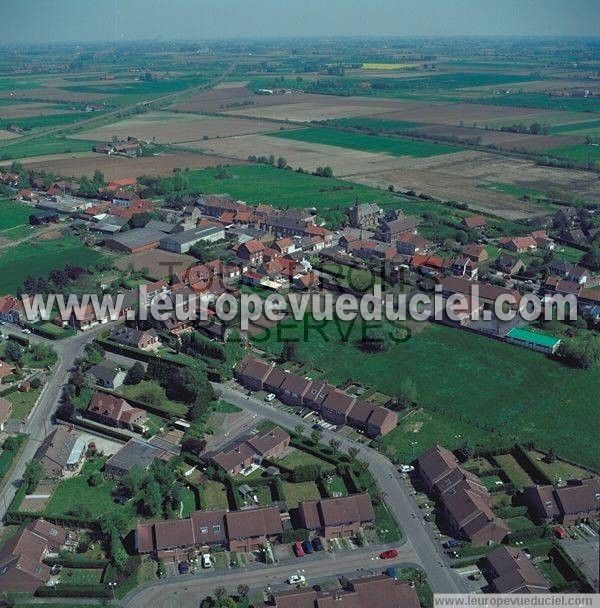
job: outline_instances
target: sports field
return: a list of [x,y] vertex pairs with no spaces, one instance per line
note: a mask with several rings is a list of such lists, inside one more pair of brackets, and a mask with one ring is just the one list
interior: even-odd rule
[[[372,386],[388,395],[395,395],[402,381],[408,377],[417,385],[418,402],[428,413],[441,414],[465,428],[457,433],[464,437],[467,430],[476,441],[483,434],[497,436],[505,443],[534,441],[542,449],[554,448],[558,453],[578,462],[598,467],[600,460],[594,439],[600,429],[597,414],[597,398],[600,388],[600,372],[591,370],[567,369],[558,362],[532,351],[445,326],[428,324],[404,342],[391,345],[386,352],[368,355],[354,346],[362,331],[358,320],[354,326],[341,322],[319,323],[305,316],[305,322],[285,321],[278,336],[276,331],[259,336],[257,346],[274,353],[280,353],[283,340],[299,338],[299,353],[308,370],[314,368],[326,369],[328,380],[338,384],[350,379]],[[436,440],[439,430],[430,433],[431,441]],[[393,441],[393,433],[386,441],[387,446]]]
[[208,169],[197,171],[190,171],[187,175],[190,181],[190,191],[199,192],[227,193],[233,197],[251,203],[268,203],[278,207],[286,206],[300,208],[311,207],[322,208],[340,205],[349,207],[357,197],[372,202],[383,202],[395,200],[387,191],[380,191],[363,186],[332,178],[322,178],[274,168],[270,166],[253,164],[254,165],[226,167],[224,171],[227,177],[223,179],[215,179],[222,171],[215,169]]
[[460,149],[452,146],[392,137],[377,136],[339,131],[331,129],[322,129],[311,128],[284,132],[271,133],[274,137],[347,148],[369,152],[376,152],[389,154],[397,156],[427,157],[451,153],[460,151]]
[[25,278],[29,276],[36,278],[47,275],[51,270],[63,268],[66,264],[71,263],[87,268],[106,259],[102,253],[85,245],[77,237],[69,236],[47,241],[40,240],[30,241],[0,251],[0,275],[2,279],[2,290],[6,293],[13,293],[22,285]]

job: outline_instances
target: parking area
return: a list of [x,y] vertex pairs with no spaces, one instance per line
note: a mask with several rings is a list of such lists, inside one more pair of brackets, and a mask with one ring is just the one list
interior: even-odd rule
[[589,531],[595,534],[587,533],[586,536],[581,536],[576,539],[565,539],[560,542],[561,545],[581,570],[596,592],[599,592],[598,556],[600,548],[600,539],[597,533],[589,526]]

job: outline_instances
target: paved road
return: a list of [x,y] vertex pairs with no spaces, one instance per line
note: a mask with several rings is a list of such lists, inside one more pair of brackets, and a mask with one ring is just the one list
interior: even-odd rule
[[[341,449],[346,450],[352,445],[360,448],[359,458],[367,461],[375,478],[386,497],[387,504],[399,523],[418,557],[417,561],[427,573],[430,584],[434,592],[456,593],[465,592],[464,583],[450,567],[438,541],[436,541],[432,529],[423,519],[419,508],[411,494],[410,488],[391,462],[376,451],[329,431],[322,431],[325,441],[335,438],[341,441]],[[221,398],[230,403],[250,410],[288,428],[292,428],[302,423],[308,430],[310,424],[297,417],[257,399],[247,396],[236,388],[218,384],[213,385],[221,394]]]
[[383,569],[389,566],[417,566],[418,557],[410,545],[407,543],[398,549],[399,555],[397,559],[383,561],[378,559],[378,552],[368,549],[337,553],[321,553],[294,560],[278,565],[259,565],[225,572],[203,571],[198,575],[179,576],[142,586],[126,596],[119,604],[131,608],[153,608],[157,606],[164,608],[196,608],[200,598],[210,595],[217,586],[224,586],[229,592],[235,592],[239,584],[246,584],[253,590],[264,590],[269,586],[274,589],[290,588],[284,583],[288,577],[299,572],[305,576],[311,585],[328,578],[332,578],[342,575],[353,577],[364,576],[372,572],[381,573]]
[[[13,467],[12,472],[0,492],[0,519],[4,518],[9,505],[17,490],[28,462],[32,460],[41,442],[53,425],[52,418],[74,360],[78,357],[85,344],[91,342],[100,330],[106,328],[106,324],[84,333],[79,333],[73,337],[62,341],[50,341],[33,334],[27,336],[32,344],[40,342],[51,344],[58,353],[58,359],[54,368],[48,375],[48,380],[42,389],[38,402],[22,431],[29,435],[29,439]],[[24,335],[17,327],[10,325],[2,325],[1,329],[3,334],[15,334]]]

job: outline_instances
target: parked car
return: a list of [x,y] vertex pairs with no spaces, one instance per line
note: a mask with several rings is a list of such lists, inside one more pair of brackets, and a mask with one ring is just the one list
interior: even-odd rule
[[560,539],[564,539],[568,536],[565,530],[560,526],[556,526],[554,530],[555,534],[556,537]]
[[307,554],[312,554],[314,550],[313,551],[312,542],[311,544],[310,540],[305,540],[302,544],[304,551]]
[[189,565],[187,561],[183,561],[178,564],[178,569],[180,574],[185,574],[189,572]]
[[403,464],[400,468],[401,472],[405,473],[409,473],[415,471],[414,466],[410,465]]
[[265,401],[270,402],[271,402],[275,399],[276,395],[272,393],[270,393],[265,397]]
[[312,541],[312,548],[316,551],[322,551],[324,548],[323,544],[320,537],[314,537]]
[[393,559],[397,557],[398,553],[396,549],[391,549],[381,553],[380,556],[381,559]]
[[443,543],[443,547],[446,549],[455,548],[460,546],[460,542],[455,539],[451,539]]
[[27,334],[31,334],[31,330],[27,329],[28,328],[24,328],[20,331],[22,331],[22,333]]
[[296,557],[303,557],[305,554],[302,545],[301,541],[296,541],[293,546],[294,554],[295,552]]
[[201,564],[202,562],[202,567],[206,569],[210,568],[212,565],[211,556],[207,553],[206,553],[202,555],[202,559]]
[[296,574],[290,576],[287,580],[288,584],[292,585],[296,585],[301,584],[306,582],[306,578],[302,575]]
[[397,579],[397,573],[394,567],[388,567],[384,572],[387,576],[395,580]]

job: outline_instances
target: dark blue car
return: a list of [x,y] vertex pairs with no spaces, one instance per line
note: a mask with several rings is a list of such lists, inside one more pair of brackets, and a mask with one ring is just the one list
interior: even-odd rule
[[178,568],[180,574],[185,574],[189,572],[189,566],[187,561],[184,561],[179,563]]
[[304,551],[307,554],[312,554],[313,552],[313,547],[310,541],[309,540],[305,540],[302,544]]
[[323,544],[320,537],[315,537],[312,541],[312,548],[316,551],[321,551],[324,549]]
[[387,576],[395,580],[396,578],[397,580],[397,575],[396,571],[394,567],[388,567],[387,569],[386,567],[385,573]]

